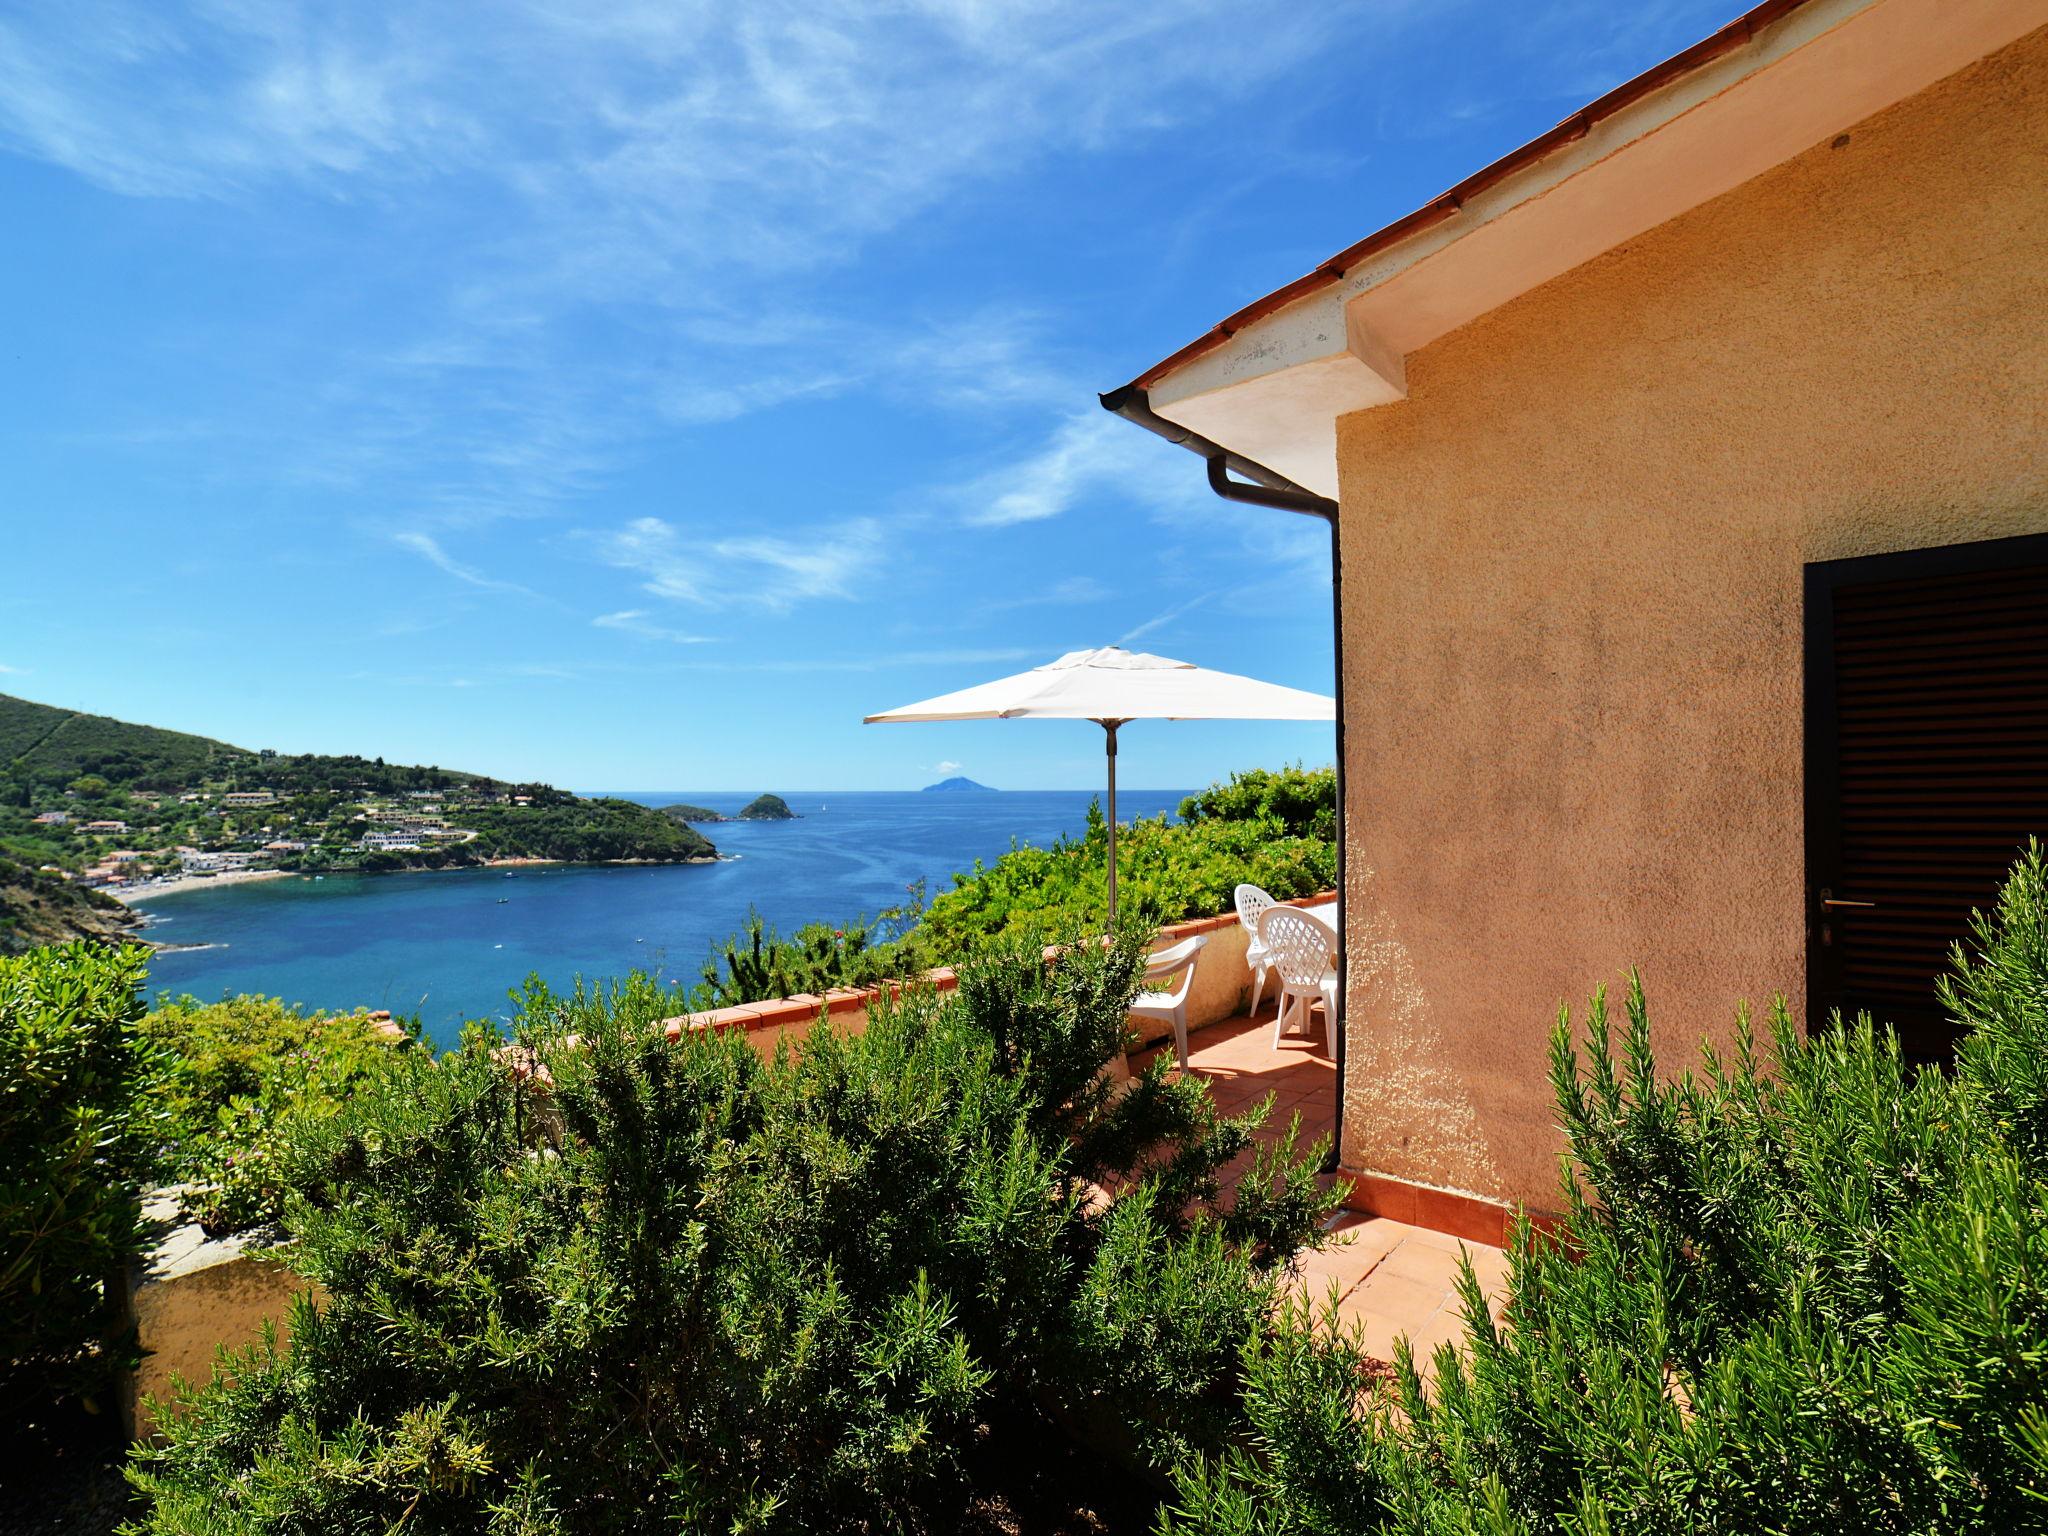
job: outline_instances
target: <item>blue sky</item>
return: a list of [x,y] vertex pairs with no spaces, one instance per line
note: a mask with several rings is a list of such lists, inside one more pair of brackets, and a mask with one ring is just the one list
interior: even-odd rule
[[[1216,321],[1728,19],[1735,2],[1281,5],[1022,3],[326,5],[27,3],[0,14],[0,275],[9,299],[0,344],[0,691],[286,750],[357,751],[591,788],[911,787],[956,770],[1004,788],[1093,786],[1102,768],[1094,727],[1041,722],[862,728],[862,714],[1115,641],[1320,691],[1331,687],[1327,538],[1308,520],[1215,502],[1194,459],[1101,412],[1094,400]],[[1330,758],[1328,728],[1222,723],[1134,726],[1123,738],[1124,783],[1178,788],[1248,764]]]

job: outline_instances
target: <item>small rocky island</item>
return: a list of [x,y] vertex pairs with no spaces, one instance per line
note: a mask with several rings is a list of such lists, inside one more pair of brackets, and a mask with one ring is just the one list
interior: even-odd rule
[[994,793],[992,788],[962,776],[953,776],[939,782],[926,786],[924,792],[971,792]]
[[723,813],[704,807],[683,803],[674,803],[660,808],[663,814],[683,823],[720,823],[729,820]]
[[781,797],[765,793],[757,797],[735,815],[730,816],[709,808],[678,802],[660,808],[663,814],[683,823],[719,823],[733,821],[753,821],[797,819],[796,815]]

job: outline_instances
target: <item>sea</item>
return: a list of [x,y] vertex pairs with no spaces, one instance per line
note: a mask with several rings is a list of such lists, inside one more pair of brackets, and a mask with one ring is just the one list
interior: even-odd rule
[[[1043,845],[1083,829],[1094,791],[916,792],[781,791],[798,820],[718,823],[700,827],[722,854],[718,863],[659,866],[558,866],[281,878],[177,892],[139,901],[152,940],[181,947],[158,954],[151,963],[151,990],[209,1000],[250,992],[324,1009],[381,1008],[419,1017],[435,1044],[452,1045],[467,1020],[509,1020],[512,994],[530,973],[558,987],[646,970],[666,983],[695,984],[707,956],[755,910],[784,934],[813,921],[841,922],[903,906],[919,881],[935,896],[978,860],[992,862],[1015,843]],[[655,806],[681,801],[733,815],[758,792],[610,791]],[[1187,792],[1119,789],[1119,820],[1172,814]]]

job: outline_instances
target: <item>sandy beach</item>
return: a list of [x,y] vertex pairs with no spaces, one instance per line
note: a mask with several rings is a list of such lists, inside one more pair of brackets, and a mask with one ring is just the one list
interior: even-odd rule
[[156,880],[127,889],[108,887],[106,893],[125,904],[133,906],[162,896],[238,883],[291,877],[294,871],[272,869],[227,870],[209,875],[182,875]]

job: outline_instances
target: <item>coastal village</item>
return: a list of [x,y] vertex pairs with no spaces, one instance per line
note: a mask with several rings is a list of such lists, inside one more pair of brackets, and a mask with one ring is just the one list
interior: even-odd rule
[[[131,792],[129,819],[50,809],[30,817],[32,826],[76,841],[77,863],[45,862],[39,869],[82,886],[124,895],[181,881],[208,881],[228,874],[289,871],[304,863],[343,868],[373,854],[411,854],[470,843],[479,837],[477,828],[456,824],[465,812],[479,806],[533,806],[535,795],[480,784],[379,796],[358,785],[338,806],[327,804],[331,797],[283,797],[274,789],[220,790],[195,789],[173,794]],[[160,840],[158,835],[173,827],[186,834],[182,839]],[[67,788],[65,797],[78,800],[83,791]]]
[[22,874],[10,887],[46,908],[88,909],[56,899],[63,890],[124,902],[193,886],[301,873],[378,873],[523,861],[677,862],[717,858],[717,848],[693,826],[692,807],[662,810],[611,797],[583,797],[542,783],[517,783],[431,766],[388,764],[376,758],[254,751],[176,731],[68,711],[0,694],[0,858]]

